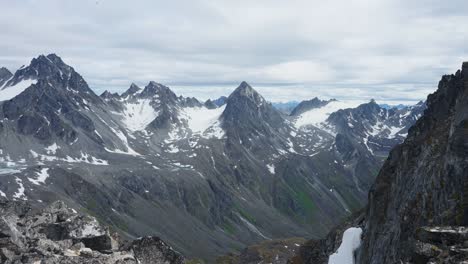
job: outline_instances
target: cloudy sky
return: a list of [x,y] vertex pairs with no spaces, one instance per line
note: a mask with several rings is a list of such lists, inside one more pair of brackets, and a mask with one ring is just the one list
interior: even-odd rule
[[382,102],[413,102],[425,98],[427,94],[435,90],[441,75],[455,72],[468,57],[468,0],[320,0],[289,1],[265,0],[248,1],[200,0],[181,1],[59,0],[0,0],[1,11],[0,20],[0,64],[13,71],[40,54],[56,53],[83,75],[93,89],[99,93],[105,90],[123,91],[133,82],[142,85],[152,80],[169,85],[179,94],[206,99],[229,93],[244,79],[271,101],[301,100],[316,96],[327,98],[362,100],[374,98]]

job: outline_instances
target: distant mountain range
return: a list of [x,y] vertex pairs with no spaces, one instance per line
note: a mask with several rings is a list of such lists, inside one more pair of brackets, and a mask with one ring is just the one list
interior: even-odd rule
[[162,84],[150,81],[144,88],[133,84],[122,94],[107,92],[97,96],[80,75],[55,54],[34,58],[29,65],[11,73],[5,68],[0,69],[0,196],[16,200],[26,200],[40,208],[58,199],[63,200],[79,211],[88,212],[126,236],[158,235],[186,256],[209,259],[266,239],[298,236],[317,238],[322,237],[335,225],[366,204],[368,192],[385,158],[394,146],[404,141],[409,129],[423,113],[426,107],[425,103],[397,108],[386,109],[373,101],[360,105],[334,100],[323,101],[317,98],[301,102],[291,109],[280,111],[267,101],[247,83],[243,82],[227,97],[201,102],[195,98],[179,96]]

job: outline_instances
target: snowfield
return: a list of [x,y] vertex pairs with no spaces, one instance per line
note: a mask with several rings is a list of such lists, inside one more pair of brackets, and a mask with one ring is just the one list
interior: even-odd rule
[[13,98],[21,93],[25,90],[32,85],[37,83],[37,80],[23,80],[15,85],[7,87],[5,87],[1,90],[0,91],[0,101],[4,101],[9,100]]
[[361,228],[351,227],[346,230],[343,234],[342,242],[336,253],[332,254],[329,259],[328,264],[355,264],[354,256],[354,252],[360,247],[362,230]]
[[151,104],[152,100],[148,99],[138,99],[135,103],[131,102],[127,102],[125,105],[125,109],[122,114],[122,121],[128,130],[133,131],[137,131],[144,130],[148,124],[152,122],[160,113],[156,111]]
[[[220,126],[219,119],[225,108],[225,104],[224,106],[217,108],[213,109],[209,109],[205,107],[192,107],[184,108],[181,112],[182,118],[186,120],[188,124],[189,129],[195,134],[204,135],[208,137],[222,138],[224,136],[224,132]],[[207,133],[204,132],[207,131]]]
[[316,126],[325,121],[329,117],[331,113],[335,112],[341,109],[354,108],[363,103],[364,102],[352,101],[345,102],[341,101],[333,101],[322,107],[313,109],[303,113],[295,120],[295,124],[296,128],[299,128],[306,125],[312,125]]

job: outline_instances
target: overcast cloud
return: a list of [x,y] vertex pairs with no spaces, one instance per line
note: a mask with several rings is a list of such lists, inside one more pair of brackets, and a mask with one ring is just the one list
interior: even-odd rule
[[441,75],[455,72],[468,57],[468,0],[437,1],[433,0],[372,0],[284,1],[268,0],[244,1],[198,0],[182,1],[54,0],[0,0],[1,11],[0,20],[0,64],[13,71],[40,54],[56,53],[83,75],[93,89],[99,93],[106,89],[121,92],[133,82],[142,85],[152,80],[169,85],[179,94],[194,96],[204,99],[230,93],[242,79],[247,81],[260,91],[269,101],[300,100],[315,96],[330,98],[361,100],[375,99],[382,102],[412,102],[424,99],[428,93],[435,90]]

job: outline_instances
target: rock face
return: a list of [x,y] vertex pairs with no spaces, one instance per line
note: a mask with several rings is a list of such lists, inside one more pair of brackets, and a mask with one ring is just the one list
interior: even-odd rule
[[369,193],[368,221],[364,232],[364,238],[361,256],[361,263],[391,263],[413,261],[412,256],[414,250],[416,230],[424,226],[452,226],[468,224],[468,110],[468,63],[464,63],[462,69],[454,75],[448,75],[443,77],[436,92],[428,96],[427,103],[427,109],[424,114],[409,131],[408,136],[404,143],[394,148],[379,174],[375,183]]
[[38,213],[34,213],[27,203],[0,200],[0,261],[5,264],[16,263],[42,263],[46,264],[59,263],[110,263],[175,264],[184,263],[184,258],[172,249],[157,237],[144,237],[128,243],[128,245],[120,245],[121,241],[116,234],[111,235],[108,228],[102,226],[92,217],[77,214],[75,210],[69,208],[61,201],[55,202]]

